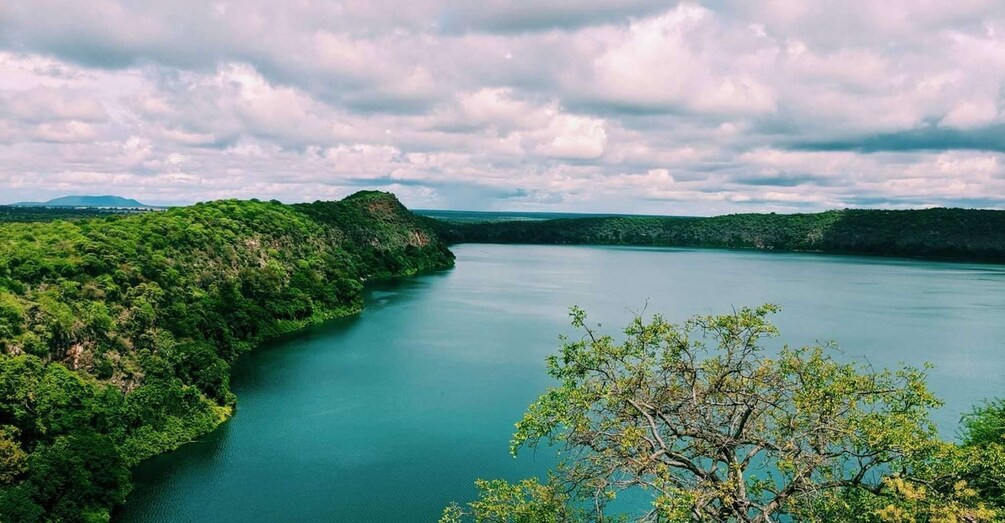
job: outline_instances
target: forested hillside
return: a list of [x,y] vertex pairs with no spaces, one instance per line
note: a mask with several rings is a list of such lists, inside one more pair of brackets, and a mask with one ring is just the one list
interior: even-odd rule
[[898,211],[872,210],[846,210],[807,214],[740,214],[703,218],[625,216],[483,223],[434,222],[433,226],[447,242],[635,245],[732,248],[860,254],[974,261],[1005,262],[1005,211],[952,209],[930,209]]
[[238,356],[263,339],[361,309],[363,280],[451,267],[454,256],[423,220],[419,221],[390,194],[364,191],[339,202],[288,205],[272,202],[226,200],[138,215],[96,217],[65,221],[0,224],[0,521],[104,521],[129,491],[129,466],[212,430],[229,415],[236,401],[229,387],[230,365]]

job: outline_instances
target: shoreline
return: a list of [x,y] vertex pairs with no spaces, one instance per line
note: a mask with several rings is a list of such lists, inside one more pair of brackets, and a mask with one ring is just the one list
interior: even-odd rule
[[[294,339],[308,329],[319,327],[332,322],[359,315],[365,311],[366,293],[370,292],[372,285],[424,275],[450,271],[455,265],[450,266],[409,271],[401,274],[374,278],[365,280],[359,304],[352,307],[316,315],[301,322],[290,322],[290,328],[283,328],[269,337],[253,342],[230,364],[229,375],[233,378],[234,367],[241,360],[266,346],[282,342],[288,339]],[[191,437],[177,442],[170,447],[129,464],[130,474],[137,467],[151,459],[171,453],[189,444],[198,442],[203,437],[215,432],[225,423],[237,414],[239,398],[235,398],[233,405],[213,405],[214,412],[218,415],[216,423],[210,428],[192,433]]]

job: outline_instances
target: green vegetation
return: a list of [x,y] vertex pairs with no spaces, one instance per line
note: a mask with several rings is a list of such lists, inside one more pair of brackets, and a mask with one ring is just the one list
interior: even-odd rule
[[[738,215],[708,218],[600,217],[504,223],[449,223],[412,215],[390,194],[363,191],[340,202],[301,204],[227,200],[156,212],[107,214],[89,210],[0,208],[0,284],[0,522],[105,521],[130,490],[129,466],[211,431],[230,415],[236,403],[229,384],[231,363],[253,346],[278,335],[361,309],[364,281],[452,266],[453,257],[440,235],[451,241],[664,245],[821,251],[1005,262],[1005,212],[936,209],[924,211],[840,211],[809,215]],[[572,457],[545,482],[480,481],[478,501],[448,508],[443,521],[607,521],[610,503],[622,490],[645,488],[652,496],[652,518],[661,521],[774,521],[787,517],[810,521],[992,521],[1005,515],[1005,403],[982,404],[962,421],[960,443],[939,441],[927,415],[938,402],[925,388],[923,369],[882,372],[832,359],[830,347],[791,349],[767,356],[759,340],[777,334],[765,318],[775,308],[765,307],[728,316],[695,318],[681,325],[636,319],[621,345],[587,327],[582,311],[574,311],[574,324],[586,333],[549,361],[550,373],[561,383],[535,403],[518,427],[513,449],[549,441],[566,447]]]
[[150,212],[157,212],[151,209],[96,208],[54,207],[23,207],[3,205],[0,209],[0,222],[35,222],[78,219],[114,215],[123,215]]
[[[982,404],[963,420],[959,445],[939,440],[928,412],[941,404],[926,388],[924,368],[877,371],[864,364],[835,359],[832,345],[766,351],[762,340],[779,334],[766,318],[778,308],[768,305],[723,316],[698,316],[674,325],[657,315],[649,322],[638,316],[624,331],[625,339],[620,343],[588,326],[583,310],[572,309],[573,325],[584,333],[578,341],[565,340],[561,352],[548,358],[549,374],[559,382],[536,401],[518,424],[511,451],[544,443],[555,444],[566,458],[547,482],[478,481],[479,498],[466,506],[452,505],[445,510],[441,523],[478,522],[578,522],[593,521],[712,522],[838,521],[859,522],[984,522],[1005,520],[1005,402]],[[645,515],[613,515],[612,501],[627,490],[646,495],[650,503]]]
[[539,212],[512,212],[478,211],[430,210],[415,210],[414,213],[422,216],[453,223],[482,223],[516,221],[538,221],[559,219],[576,218],[618,217],[624,215],[608,214]]
[[453,255],[434,233],[389,194],[364,191],[339,202],[288,205],[272,202],[226,200],[136,215],[0,225],[0,520],[7,523],[45,521],[105,521],[129,491],[129,467],[154,454],[167,451],[215,428],[232,410],[235,400],[229,386],[229,366],[238,356],[262,340],[362,308],[362,281],[452,266]]
[[930,209],[905,211],[853,210],[831,211],[814,214],[741,214],[704,218],[627,216],[528,221],[465,223],[433,220],[433,224],[442,238],[451,243],[471,243],[586,244],[732,248],[840,253],[989,262],[1005,262],[1005,211],[952,209]]

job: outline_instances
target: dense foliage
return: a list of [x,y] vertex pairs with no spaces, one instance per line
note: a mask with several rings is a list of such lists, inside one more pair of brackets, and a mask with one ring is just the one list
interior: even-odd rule
[[149,212],[157,212],[150,209],[117,209],[95,208],[53,207],[28,207],[0,205],[0,222],[36,222],[87,218],[101,216],[135,214]]
[[128,467],[149,456],[177,446],[216,427],[230,412],[235,401],[229,387],[230,364],[242,353],[260,341],[300,327],[361,309],[363,280],[452,266],[453,256],[441,241],[389,194],[364,191],[341,201],[288,206],[277,202],[226,200],[136,215],[0,225],[0,522],[103,521],[129,491]]
[[450,242],[635,245],[734,248],[842,253],[979,261],[1005,262],[1005,211],[952,209],[930,209],[901,211],[867,210],[847,210],[808,214],[740,214],[703,218],[627,216],[546,220],[469,223],[437,221],[434,225],[445,240]]
[[[884,522],[991,522],[1005,519],[1005,402],[982,404],[964,419],[960,444],[941,441],[929,419],[929,410],[941,403],[926,389],[924,369],[874,370],[866,364],[837,360],[830,345],[768,351],[761,340],[778,334],[766,317],[777,309],[769,305],[721,316],[697,316],[675,325],[658,316],[647,322],[638,316],[625,330],[621,343],[587,326],[584,311],[573,309],[573,324],[584,333],[581,339],[564,343],[560,353],[548,359],[549,373],[559,382],[532,405],[517,426],[512,450],[545,442],[557,445],[566,458],[548,482],[478,481],[480,498],[466,506],[448,506],[441,522],[571,522],[604,521],[722,522],[833,521]],[[649,500],[645,507],[613,515],[611,502],[628,490]]]

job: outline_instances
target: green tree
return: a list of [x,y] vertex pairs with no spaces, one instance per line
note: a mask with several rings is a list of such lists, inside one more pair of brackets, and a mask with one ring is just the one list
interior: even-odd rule
[[571,498],[568,491],[553,481],[544,485],[533,479],[527,479],[514,484],[501,480],[476,480],[476,487],[479,492],[479,499],[469,504],[467,510],[454,503],[446,509],[439,523],[461,523],[468,514],[472,515],[477,522],[538,523],[559,523],[582,520],[587,512],[570,504]]
[[127,478],[118,472],[156,453],[168,451],[218,426],[232,411],[235,400],[229,381],[231,365],[240,354],[269,338],[361,309],[364,280],[452,266],[454,256],[429,228],[388,193],[364,192],[341,201],[294,205],[228,200],[133,215],[50,214],[50,223],[0,223],[0,522],[107,520],[113,507],[122,502]]
[[110,439],[101,435],[84,433],[58,438],[51,446],[47,446],[32,454],[29,465],[29,478],[36,491],[36,498],[41,505],[50,507],[50,517],[57,521],[105,521],[109,519],[107,507],[124,502],[129,489],[129,471]]
[[970,446],[1005,445],[1005,400],[989,401],[973,408],[971,412],[964,416],[962,423],[962,439],[964,444]]
[[27,470],[27,455],[18,442],[19,431],[16,427],[9,425],[0,425],[0,485],[7,485],[12,483],[22,474]]
[[570,505],[589,508],[588,514],[569,512],[556,521],[610,521],[611,501],[627,490],[646,493],[651,505],[635,517],[638,521],[680,521],[747,522],[851,520],[857,512],[861,521],[986,521],[996,514],[961,477],[938,490],[931,482],[939,469],[952,469],[956,447],[939,441],[928,410],[941,404],[926,387],[924,369],[875,370],[864,364],[836,358],[834,345],[768,350],[763,342],[779,333],[766,317],[779,309],[769,305],[719,316],[696,316],[676,325],[658,315],[649,320],[637,316],[625,330],[621,343],[587,325],[584,311],[572,309],[572,324],[582,332],[581,340],[565,340],[560,353],[547,358],[548,373],[559,382],[536,401],[518,424],[511,451],[544,443],[556,445],[567,458],[547,486],[492,484],[492,489],[481,488],[481,498],[465,507],[451,506],[445,514],[445,521],[521,521],[520,512],[567,492]]

